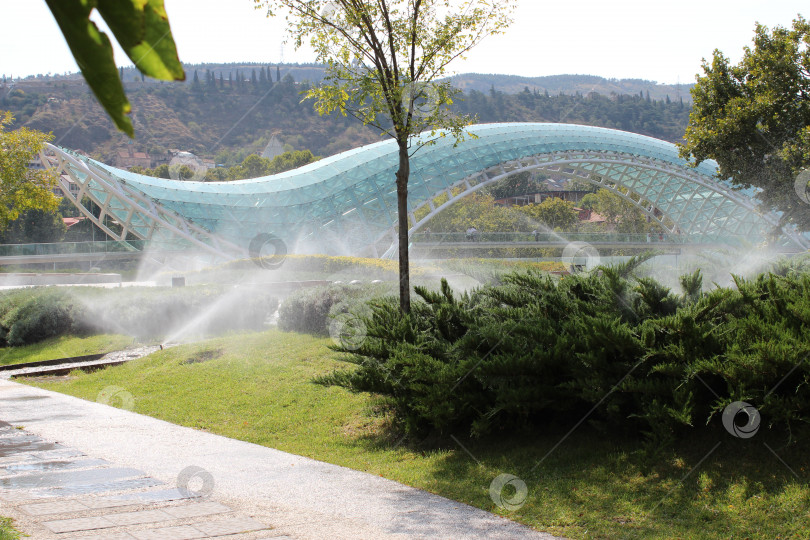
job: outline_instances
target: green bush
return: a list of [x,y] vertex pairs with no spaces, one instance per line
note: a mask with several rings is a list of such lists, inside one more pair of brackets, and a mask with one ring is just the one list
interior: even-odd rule
[[198,335],[208,335],[243,329],[260,330],[278,307],[278,300],[261,289],[248,287],[232,289],[214,286],[196,286],[177,288],[164,287],[144,288],[125,288],[111,291],[102,289],[75,292],[84,304],[96,331],[121,333],[144,339],[166,338],[178,333]]
[[501,430],[522,431],[552,422],[574,424],[585,419],[606,429],[645,433],[657,441],[668,441],[682,432],[712,423],[715,428],[726,405],[743,400],[757,407],[763,419],[762,428],[778,428],[794,434],[796,427],[807,425],[810,406],[810,274],[783,269],[748,280],[736,278],[736,288],[718,288],[703,294],[700,272],[681,278],[682,294],[676,294],[652,279],[634,276],[642,259],[634,259],[623,265],[557,280],[533,271],[505,275],[500,283],[457,297],[444,281],[439,293],[416,287],[417,298],[409,315],[400,314],[395,298],[375,303],[365,320],[366,337],[357,350],[342,349],[357,368],[334,373],[317,381],[385,396],[392,402],[396,417],[409,433],[469,431],[475,436]]
[[70,333],[85,333],[89,328],[83,323],[82,308],[63,291],[58,289],[23,289],[3,294],[0,298],[0,344],[14,346],[34,343],[48,338]]
[[143,339],[161,339],[177,334],[211,335],[232,330],[250,329],[260,330],[278,307],[278,300],[258,288],[225,289],[221,287],[149,288],[51,288],[44,287],[11,291],[0,295],[0,345],[16,346],[35,343],[48,338],[70,333],[120,333]]
[[320,335],[328,335],[331,318],[341,313],[347,313],[351,312],[357,314],[364,309],[365,303],[372,298],[391,294],[394,284],[386,283],[361,283],[359,284],[333,284],[299,290],[286,298],[279,309],[278,325],[281,330],[302,332]]

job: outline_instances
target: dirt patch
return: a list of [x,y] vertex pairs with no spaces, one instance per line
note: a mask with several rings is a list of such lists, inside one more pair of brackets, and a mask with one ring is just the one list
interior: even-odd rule
[[180,363],[184,365],[189,364],[201,363],[221,357],[224,354],[222,349],[213,349],[201,351],[191,356],[185,360]]

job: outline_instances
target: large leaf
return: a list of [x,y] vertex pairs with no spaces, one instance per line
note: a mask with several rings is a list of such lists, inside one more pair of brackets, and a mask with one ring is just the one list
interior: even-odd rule
[[122,48],[141,72],[151,77],[164,80],[183,80],[185,76],[177,55],[176,49],[162,0],[45,0],[55,18],[87,83],[118,128],[130,136],[134,135],[133,125],[127,115],[131,109],[117,71],[109,38],[89,19],[93,9],[97,9],[108,25]]
[[185,80],[185,75],[177,54],[163,0],[97,0],[97,9],[112,31],[122,48],[140,71],[146,75],[160,80]]

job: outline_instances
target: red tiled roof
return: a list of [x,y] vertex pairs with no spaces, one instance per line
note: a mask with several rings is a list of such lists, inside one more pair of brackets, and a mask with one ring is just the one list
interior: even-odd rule
[[74,225],[87,218],[83,217],[65,217],[67,218],[63,218],[63,223],[69,228]]

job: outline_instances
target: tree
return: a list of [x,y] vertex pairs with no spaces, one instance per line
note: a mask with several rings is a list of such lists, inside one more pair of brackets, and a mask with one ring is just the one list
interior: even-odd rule
[[293,150],[282,153],[271,160],[266,174],[276,174],[301,167],[305,165],[319,160],[320,156],[314,156],[310,150],[303,150],[297,151]]
[[161,178],[170,179],[171,177],[169,165],[164,163],[154,168],[152,172],[152,176]]
[[541,173],[537,178],[530,172],[524,172],[512,175],[485,188],[495,199],[500,199],[538,193],[546,190],[544,181],[547,177]]
[[62,32],[73,55],[86,81],[101,104],[119,129],[133,138],[134,134],[132,123],[127,116],[131,109],[116,69],[111,43],[106,34],[100,31],[90,17],[94,8],[108,25],[119,44],[141,73],[162,80],[185,80],[185,75],[177,54],[163,0],[45,0]]
[[[366,125],[372,125],[396,141],[399,151],[398,167],[395,177],[397,195],[400,295],[400,308],[403,313],[410,313],[410,294],[407,232],[409,228],[407,198],[411,155],[432,138],[445,135],[461,138],[470,118],[455,115],[448,108],[456,94],[449,81],[437,81],[447,73],[448,64],[469,51],[488,35],[500,33],[511,22],[509,16],[517,0],[254,0],[262,6],[267,6],[269,15],[280,9],[289,13],[288,29],[298,47],[308,40],[316,53],[317,61],[326,65],[325,77],[322,83],[309,89],[306,96],[315,100],[315,108],[321,114],[328,114],[334,111],[360,119]],[[429,137],[418,138],[419,133],[431,129]]]
[[8,227],[0,236],[0,243],[49,243],[62,241],[67,230],[64,221],[58,211],[46,211],[38,209],[30,209],[21,213],[17,219],[9,223]]
[[255,154],[251,154],[242,161],[241,167],[244,171],[244,176],[241,178],[257,178],[266,175],[270,166],[271,161],[269,159],[261,157]]
[[479,232],[518,232],[530,230],[531,225],[527,216],[515,207],[507,207],[495,205],[495,200],[492,195],[475,192],[450,206],[431,219],[426,226],[433,232],[464,232],[473,225]]
[[7,126],[13,123],[14,118],[10,112],[0,111],[0,232],[5,231],[11,221],[16,220],[25,210],[40,210],[46,212],[55,212],[60,201],[52,192],[57,186],[57,178],[52,169],[38,170],[29,168],[29,164],[34,160],[45,142],[51,140],[52,135],[23,127],[14,131],[6,131]]
[[624,233],[639,233],[651,231],[656,229],[655,224],[649,224],[641,211],[629,201],[617,194],[601,187],[595,194],[586,195],[582,202],[584,208],[592,209],[604,218],[608,224],[613,226],[616,231]]
[[767,27],[757,24],[752,47],[745,47],[742,61],[734,67],[719,50],[715,50],[711,63],[703,61],[704,75],[697,78],[697,83],[691,91],[694,102],[681,153],[684,158],[694,158],[697,163],[710,159],[716,160],[719,166],[718,176],[744,188],[753,186],[761,189],[757,196],[766,208],[783,212],[776,234],[790,222],[805,230],[810,229],[810,208],[794,187],[801,172],[810,166],[810,24],[799,16],[790,28],[776,27],[770,33]]
[[224,167],[216,167],[207,170],[203,181],[223,181],[228,179],[227,169]]
[[563,230],[571,230],[578,221],[578,214],[574,207],[573,203],[557,197],[549,197],[539,204],[531,204],[523,207],[519,207],[519,210],[553,230],[559,228]]

